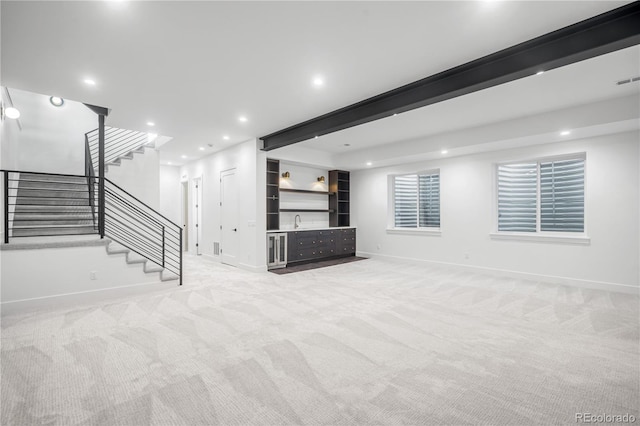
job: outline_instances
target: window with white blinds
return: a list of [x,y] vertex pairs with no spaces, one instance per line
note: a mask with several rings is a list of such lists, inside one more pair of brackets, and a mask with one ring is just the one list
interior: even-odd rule
[[439,228],[440,224],[440,181],[438,172],[428,174],[415,174],[395,176],[393,181],[394,201],[394,226],[397,228]]
[[517,232],[584,232],[584,165],[585,161],[583,157],[548,161],[528,162],[498,165],[498,231]]

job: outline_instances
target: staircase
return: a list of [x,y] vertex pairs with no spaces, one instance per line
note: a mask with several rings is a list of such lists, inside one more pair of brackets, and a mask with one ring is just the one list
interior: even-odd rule
[[12,227],[12,237],[48,236],[57,235],[79,235],[94,234],[98,231],[94,223],[93,209],[90,201],[90,192],[85,177],[61,175],[26,173],[19,173],[9,177],[17,181],[17,190]]
[[[107,173],[110,166],[121,166],[122,160],[130,160],[134,158],[134,154],[143,154],[146,148],[154,146],[154,140],[148,133],[117,128],[105,126],[105,170]],[[89,151],[93,169],[96,173],[98,169],[99,131],[95,129],[85,135],[86,141]]]
[[[51,243],[50,238],[63,236],[95,235],[107,241],[107,254],[111,256],[122,256],[127,264],[141,264],[145,274],[159,274],[161,281],[182,279],[182,228],[165,217],[108,179],[96,177],[98,169],[99,133],[97,129],[85,135],[85,176],[3,170],[5,244],[17,237],[49,238],[45,243]],[[153,142],[146,133],[107,127],[105,131],[105,166],[119,166],[124,159],[132,159],[136,153],[143,153]],[[36,244],[42,245],[42,241],[31,239]]]

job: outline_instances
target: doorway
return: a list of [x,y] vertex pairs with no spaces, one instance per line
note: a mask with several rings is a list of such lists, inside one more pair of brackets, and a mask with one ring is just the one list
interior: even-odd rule
[[188,181],[182,181],[181,184],[182,213],[183,223],[183,239],[182,250],[186,252],[189,246],[189,225],[189,190]]
[[202,225],[201,227],[202,217],[202,177],[197,177],[192,179],[193,209],[193,235],[195,239],[195,255],[201,255],[200,244],[202,237],[201,233]]
[[221,262],[233,266],[238,266],[238,260],[237,256],[239,244],[238,215],[238,204],[236,176],[235,169],[225,171],[221,172],[221,189]]

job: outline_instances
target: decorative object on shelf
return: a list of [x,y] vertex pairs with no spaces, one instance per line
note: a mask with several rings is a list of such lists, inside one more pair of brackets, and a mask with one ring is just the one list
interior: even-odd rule
[[282,176],[282,177],[286,179],[290,178],[290,173],[291,172],[287,171],[283,173]]
[[317,178],[317,181],[323,183],[325,182],[325,177],[323,176],[321,176]]

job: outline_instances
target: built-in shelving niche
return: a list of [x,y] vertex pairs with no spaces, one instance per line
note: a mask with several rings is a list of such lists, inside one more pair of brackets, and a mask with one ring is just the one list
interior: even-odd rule
[[267,159],[266,193],[267,230],[279,230],[279,179],[280,181],[279,160]]
[[[279,160],[267,159],[267,230],[278,230],[280,226],[280,212],[287,212],[328,213],[330,227],[341,227],[350,226],[349,187],[350,181],[349,171],[333,170],[329,171],[329,191],[323,191],[289,188],[280,188],[280,164]],[[329,209],[280,208],[280,192],[323,195],[329,197]]]
[[331,211],[329,215],[330,223],[330,227],[341,227],[350,226],[350,173],[347,171],[333,170],[329,172],[329,208]]

